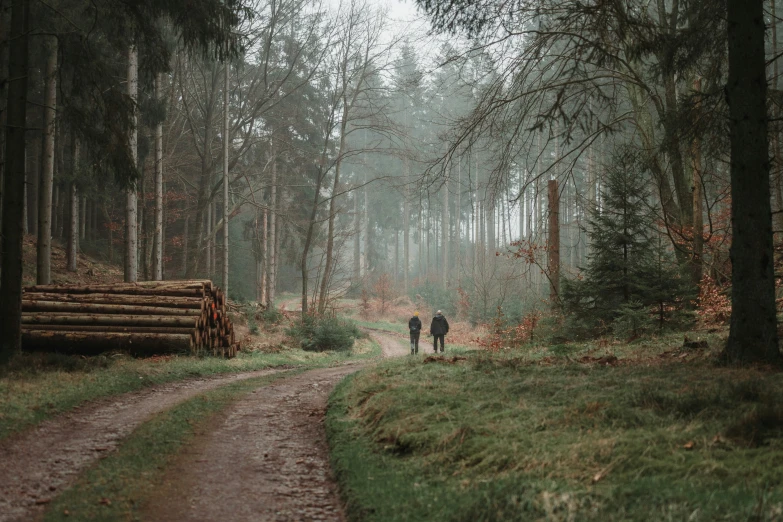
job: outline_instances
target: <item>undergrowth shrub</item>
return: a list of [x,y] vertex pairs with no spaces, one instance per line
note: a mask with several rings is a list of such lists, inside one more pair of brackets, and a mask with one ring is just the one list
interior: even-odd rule
[[283,320],[283,315],[281,311],[274,307],[264,310],[260,315],[261,320],[266,324],[278,324]]
[[302,348],[307,351],[350,351],[356,339],[362,338],[364,335],[352,321],[329,317],[319,317],[307,315],[300,321],[295,322],[286,330],[286,334],[299,342]]

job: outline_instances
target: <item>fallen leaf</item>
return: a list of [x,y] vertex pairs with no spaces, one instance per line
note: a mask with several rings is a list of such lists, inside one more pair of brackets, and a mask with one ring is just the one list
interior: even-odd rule
[[693,449],[695,445],[693,441],[689,441],[683,445],[683,448],[687,450],[691,450]]
[[104,497],[99,500],[99,504],[110,506],[111,504],[111,503],[110,499]]
[[592,478],[592,483],[596,483],[600,481],[604,476],[602,472],[597,472]]

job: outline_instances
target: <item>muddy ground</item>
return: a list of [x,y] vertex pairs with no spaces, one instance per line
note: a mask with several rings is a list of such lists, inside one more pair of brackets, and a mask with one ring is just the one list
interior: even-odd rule
[[[323,423],[328,395],[339,380],[363,366],[355,363],[332,368],[315,370],[262,386],[218,416],[213,422],[212,429],[197,438],[167,474],[160,492],[147,504],[144,518],[150,520],[343,520],[343,512],[329,465],[328,450]],[[49,501],[73,483],[81,472],[108,452],[113,451],[121,440],[149,418],[201,393],[238,380],[267,375],[281,370],[264,370],[204,379],[196,379],[163,385],[95,402],[45,422],[34,429],[0,442],[0,522],[36,519]],[[405,344],[388,335],[372,331],[372,336],[380,343],[385,357],[405,356],[409,349]]]

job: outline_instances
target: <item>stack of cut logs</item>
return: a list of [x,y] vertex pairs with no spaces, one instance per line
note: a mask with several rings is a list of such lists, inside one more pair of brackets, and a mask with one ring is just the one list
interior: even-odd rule
[[138,355],[183,352],[233,357],[240,348],[234,337],[233,326],[227,314],[225,294],[208,280],[187,280],[89,285],[41,285],[24,288],[22,307],[22,341],[24,349],[41,349],[83,354],[98,353],[112,349],[122,349]]

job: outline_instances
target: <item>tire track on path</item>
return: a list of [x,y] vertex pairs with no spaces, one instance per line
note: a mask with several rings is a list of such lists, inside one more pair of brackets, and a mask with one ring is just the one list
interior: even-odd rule
[[0,522],[32,519],[42,513],[48,501],[72,484],[80,472],[102,456],[115,449],[119,442],[138,426],[153,416],[201,393],[237,381],[282,372],[286,369],[267,369],[207,378],[192,379],[155,386],[146,389],[96,401],[46,421],[32,429],[0,441]]
[[[335,385],[346,376],[369,365],[364,363],[325,369],[314,370],[260,387],[219,416],[205,434],[198,436],[195,442],[167,472],[163,485],[145,507],[145,519],[173,521],[242,521],[247,520],[280,522],[306,520],[342,522],[345,517],[336,482],[332,474],[324,424],[328,397]],[[390,335],[372,331],[371,336],[381,344],[384,357],[406,356],[408,348]]]

